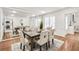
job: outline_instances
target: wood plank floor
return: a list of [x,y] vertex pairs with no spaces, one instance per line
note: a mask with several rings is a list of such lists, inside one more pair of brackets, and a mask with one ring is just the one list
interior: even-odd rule
[[18,37],[13,37],[15,38],[10,38],[2,41],[1,43],[0,41],[0,51],[11,51],[11,44],[16,43],[20,41],[20,38]]
[[[64,44],[55,51],[79,51],[79,33],[75,33],[74,35],[70,34],[68,34],[64,37],[57,35],[55,35],[55,39],[56,38],[60,40],[63,40],[64,42]],[[1,42],[0,43],[0,51],[11,51],[11,44],[15,43],[20,41],[20,38],[19,37],[15,37],[13,38],[7,39]]]
[[76,34],[71,35],[73,34],[68,34],[65,36],[65,40],[63,45],[59,48],[56,50],[61,51],[79,51],[79,33],[74,33]]

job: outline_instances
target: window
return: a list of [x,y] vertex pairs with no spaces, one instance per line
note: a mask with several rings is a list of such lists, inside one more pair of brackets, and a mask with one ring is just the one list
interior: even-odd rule
[[55,28],[55,16],[48,16],[50,17],[45,17],[45,28],[50,27]]
[[[47,16],[43,18],[44,20],[43,19],[44,28],[50,27],[55,28],[55,16]],[[33,27],[39,27],[40,25],[41,17],[36,17],[32,18],[30,22],[31,22]]]
[[45,17],[45,28],[49,27],[50,26],[50,22],[49,19],[50,21],[49,17]]
[[50,19],[50,27],[55,28],[55,16],[51,16]]
[[35,20],[35,26],[37,27],[41,26],[40,25],[41,18],[40,17],[36,17]]
[[35,26],[35,18],[31,18],[29,22],[30,22],[30,25],[31,27]]

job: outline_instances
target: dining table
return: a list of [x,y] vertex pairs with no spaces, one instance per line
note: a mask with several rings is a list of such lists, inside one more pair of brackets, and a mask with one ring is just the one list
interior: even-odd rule
[[33,51],[34,43],[33,45],[34,41],[34,37],[35,38],[40,36],[40,33],[38,32],[30,31],[26,32],[28,31],[23,31],[25,37],[26,35],[30,38],[31,44],[31,51]]

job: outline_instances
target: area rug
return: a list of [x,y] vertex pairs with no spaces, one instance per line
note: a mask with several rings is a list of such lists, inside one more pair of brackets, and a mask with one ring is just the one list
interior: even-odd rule
[[[53,45],[51,41],[50,44],[50,48],[48,48],[48,51],[54,51],[61,46],[63,46],[61,45],[65,42],[58,39],[54,39],[54,43]],[[11,45],[11,50],[14,51],[22,51],[20,48],[20,43],[16,43]],[[34,51],[39,51],[39,47],[38,46],[35,50],[34,48]],[[44,46],[42,50],[42,51],[46,51]],[[27,52],[28,51],[29,51],[27,47],[25,48]]]

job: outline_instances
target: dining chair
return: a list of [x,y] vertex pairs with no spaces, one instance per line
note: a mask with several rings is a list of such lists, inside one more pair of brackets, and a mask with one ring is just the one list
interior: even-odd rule
[[21,49],[24,51],[25,51],[25,47],[28,47],[26,48],[30,49],[29,42],[27,38],[24,38],[24,36],[22,30],[18,30],[20,38],[20,43],[21,41],[20,48]]
[[54,29],[50,29],[48,32],[48,36],[49,40],[48,38],[49,42],[49,46],[50,48],[50,43],[51,41],[53,45],[54,43],[53,39],[54,41]]
[[33,31],[38,32],[40,31],[38,27],[35,27],[35,30]]
[[46,31],[42,31],[40,35],[40,39],[35,42],[40,46],[40,52],[42,50],[42,46],[45,45],[46,45],[46,50],[48,50],[48,43],[47,45],[48,39],[48,32]]
[[29,32],[28,31],[31,29],[29,27],[25,27],[25,31]]
[[14,37],[19,35],[17,34],[15,34],[14,31],[10,31],[10,37]]

